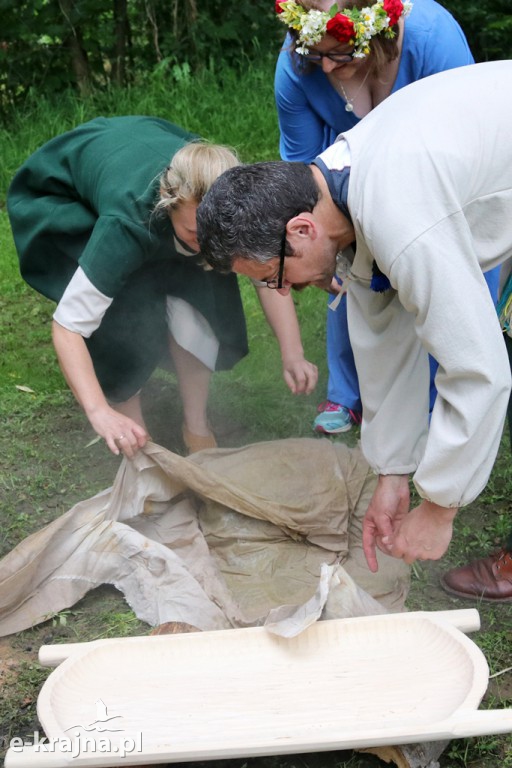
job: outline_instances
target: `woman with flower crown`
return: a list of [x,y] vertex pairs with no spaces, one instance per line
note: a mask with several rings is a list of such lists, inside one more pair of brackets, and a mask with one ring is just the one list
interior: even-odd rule
[[[461,28],[449,12],[433,0],[379,0],[372,5],[365,0],[332,5],[332,0],[276,0],[276,12],[289,31],[278,59],[275,76],[275,93],[280,129],[280,153],[283,160],[310,162],[335,141],[338,134],[353,127],[390,94],[415,81],[441,71],[473,63],[473,58]],[[361,420],[361,405],[358,379],[348,333],[346,300],[332,295],[328,303],[334,311],[327,311],[327,356],[329,372],[327,399],[321,406],[313,427],[317,431],[332,434],[345,432]],[[496,301],[499,272],[496,268],[485,275],[491,292]],[[435,398],[433,378],[438,364],[431,360],[431,409]],[[431,109],[443,109],[442,104],[433,104]]]

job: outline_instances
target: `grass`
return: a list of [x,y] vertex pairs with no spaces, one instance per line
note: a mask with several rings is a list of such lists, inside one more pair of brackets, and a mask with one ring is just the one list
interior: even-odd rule
[[[2,460],[0,467],[0,554],[5,554],[32,532],[64,513],[75,503],[111,485],[119,463],[96,438],[66,386],[55,359],[50,337],[51,303],[25,286],[18,275],[16,255],[5,210],[5,195],[10,178],[26,156],[47,139],[99,114],[159,114],[210,139],[236,147],[245,162],[278,157],[278,131],[272,96],[272,63],[268,60],[258,68],[248,67],[243,76],[223,71],[192,79],[186,70],[176,70],[172,79],[150,75],[141,88],[109,93],[80,102],[71,94],[55,102],[37,98],[0,130],[3,151],[0,160],[0,449]],[[250,340],[250,354],[231,371],[214,376],[210,401],[214,424],[231,423],[240,427],[225,439],[227,445],[293,436],[310,436],[317,403],[325,397],[327,374],[325,359],[325,295],[310,288],[295,297],[307,357],[319,366],[320,378],[316,394],[292,398],[282,378],[279,352],[250,283],[240,280]],[[16,655],[12,667],[1,665],[0,738],[5,747],[10,737],[29,734],[39,727],[35,707],[37,694],[48,673],[37,664],[37,649],[44,643],[71,642],[146,633],[149,629],[137,620],[116,591],[107,586],[88,594],[77,606],[5,641]],[[447,596],[437,586],[440,571],[481,555],[502,542],[511,525],[512,467],[508,439],[504,439],[492,477],[482,496],[458,515],[452,544],[442,563],[417,563],[408,608],[429,610],[468,607],[468,603]],[[478,603],[483,628],[472,636],[487,657],[493,678],[482,707],[512,707],[512,680],[510,671],[498,674],[512,665],[512,606]],[[509,735],[455,740],[440,758],[441,768],[512,768],[512,744]],[[180,409],[173,375],[159,371],[151,381],[144,402],[160,442],[179,452]],[[355,753],[324,753],[220,762],[242,768],[377,768],[382,764],[376,757]],[[354,444],[359,434],[357,429],[339,438]]]

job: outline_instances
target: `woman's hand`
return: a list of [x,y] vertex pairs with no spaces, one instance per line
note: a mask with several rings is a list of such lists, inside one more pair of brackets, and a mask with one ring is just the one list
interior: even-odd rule
[[145,429],[132,419],[106,404],[87,415],[92,426],[96,433],[102,437],[111,451],[116,455],[122,454],[131,460],[137,451],[145,445],[149,437]]
[[315,389],[318,378],[317,366],[305,359],[301,341],[299,325],[292,297],[289,293],[285,295],[264,286],[257,286],[256,289],[264,314],[278,341],[281,353],[284,380],[293,394],[309,394]]
[[[138,395],[114,408],[109,405],[97,379],[89,352],[82,336],[67,329],[53,321],[52,326],[53,341],[62,371],[76,399],[83,409],[95,432],[105,440],[110,450],[116,455],[122,454],[131,459],[135,454],[148,440],[148,434],[144,428]],[[139,421],[133,419],[134,414]]]
[[296,358],[283,358],[283,376],[286,383],[293,394],[310,394],[315,389],[318,379],[318,371],[317,366],[305,359],[303,355]]

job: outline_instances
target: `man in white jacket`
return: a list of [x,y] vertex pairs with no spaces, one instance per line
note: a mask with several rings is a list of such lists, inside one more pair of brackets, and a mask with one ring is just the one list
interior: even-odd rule
[[[328,290],[336,270],[348,288],[349,328],[360,381],[363,405],[362,445],[365,456],[380,478],[365,519],[364,542],[369,568],[376,571],[375,546],[410,563],[417,559],[438,559],[445,553],[452,535],[452,521],[459,507],[470,503],[485,487],[499,447],[510,389],[510,370],[502,332],[482,273],[512,257],[512,60],[470,66],[434,75],[409,86],[391,96],[309,165],[282,162],[253,164],[228,171],[219,178],[198,209],[198,235],[202,253],[213,268],[246,274],[286,293],[295,285],[313,284]],[[428,352],[439,362],[436,384],[438,395],[430,421],[428,410]],[[422,502],[410,511],[409,477],[411,473]]]

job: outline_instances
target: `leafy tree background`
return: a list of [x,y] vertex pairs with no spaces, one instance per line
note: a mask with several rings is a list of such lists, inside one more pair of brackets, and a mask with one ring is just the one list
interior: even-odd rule
[[97,0],[22,0],[21,4],[0,0],[0,104],[4,114],[30,93],[54,94],[71,87],[76,88],[83,97],[97,89],[138,84],[155,73],[178,77],[181,70],[194,72],[228,66],[240,67],[270,49],[277,51],[282,37],[282,28],[275,19],[272,2],[227,3],[222,0]]
[[445,6],[457,19],[461,25],[467,37],[475,58],[477,62],[512,58],[512,5],[510,0],[483,0],[479,2],[472,0],[443,0],[441,4]]
[[[145,79],[156,76],[179,78],[181,74],[228,67],[239,69],[261,57],[276,56],[283,34],[282,27],[275,18],[273,1],[229,2],[222,0],[24,0],[14,3],[10,0],[0,0],[0,114],[4,117],[29,95],[53,96],[71,88],[84,97],[95,91],[144,83]],[[444,0],[443,4],[456,16],[465,31],[477,61],[512,57],[512,11],[509,0]]]

